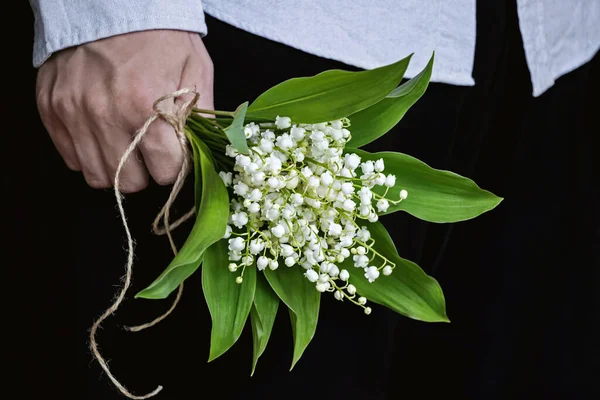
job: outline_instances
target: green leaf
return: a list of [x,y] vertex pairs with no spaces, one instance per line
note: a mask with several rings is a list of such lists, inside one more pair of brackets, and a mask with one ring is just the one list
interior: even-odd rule
[[315,289],[315,285],[307,280],[304,276],[300,267],[295,266],[293,267],[281,267],[274,271],[266,269],[264,274],[268,282],[279,298],[286,304],[290,311],[290,316],[294,340],[294,346],[293,359],[290,370],[291,370],[302,355],[304,351],[312,339],[315,333],[318,319],[320,300],[320,293]]
[[[363,150],[353,149],[346,149],[346,153],[355,153],[360,156],[363,161],[383,159],[385,166],[384,174],[392,174],[396,176],[396,184],[389,191],[385,198],[398,201],[400,190],[404,189],[408,191],[408,198],[395,205],[391,203],[389,209],[383,215],[402,210],[416,217],[426,221],[440,223],[464,221],[475,217],[496,207],[503,199],[488,191],[482,189],[473,181],[452,172],[434,169],[418,159],[402,153],[390,152],[369,153]],[[377,186],[372,190],[382,196],[385,191],[385,186]]]
[[204,253],[207,248],[222,238],[225,233],[229,212],[229,205],[228,194],[223,182],[215,170],[208,147],[197,138],[194,142],[197,151],[194,163],[200,165],[203,185],[200,204],[192,230],[182,248],[162,274],[149,286],[137,294],[135,298],[158,299],[165,298],[199,267]]
[[256,284],[256,290],[253,304],[251,310],[251,324],[253,336],[253,353],[252,370],[251,375],[253,375],[257,365],[258,359],[264,351],[267,345],[276,317],[279,304],[279,299],[269,285],[264,276],[258,273]]
[[255,293],[256,283],[256,270],[255,266],[246,267],[243,276],[243,281],[240,285],[235,282],[238,274],[228,271],[228,245],[226,240],[220,240],[209,247],[205,252],[202,270],[202,287],[212,320],[211,341],[209,362],[215,359],[227,351],[240,337],[251,308]]
[[[371,283],[365,278],[361,269],[354,267],[351,258],[345,260],[342,265],[351,273],[349,282],[355,286],[359,295],[365,297],[370,301],[387,307],[401,314],[414,319],[429,322],[449,322],[446,312],[444,295],[437,281],[423,272],[418,265],[410,261],[400,258],[390,236],[384,226],[380,222],[360,224],[369,228],[371,236],[375,241],[373,248],[390,261],[396,264],[392,274],[388,276],[381,275],[377,280]],[[382,259],[377,258],[377,263]]]
[[197,143],[196,143],[199,139],[195,137],[191,130],[186,129],[186,135],[191,145],[193,151],[194,169],[194,197],[195,203],[196,213],[198,213],[200,207],[202,195],[202,181],[200,160],[201,154],[200,150]]
[[248,102],[245,102],[238,107],[235,112],[233,120],[229,126],[223,130],[234,148],[239,152],[243,154],[248,154],[249,150],[247,144],[246,138],[244,134],[243,128],[246,112],[248,108]]
[[379,102],[369,107],[349,116],[351,125],[349,129],[352,133],[352,137],[347,146],[358,148],[365,145],[382,136],[395,126],[403,117],[410,107],[415,104],[425,91],[429,83],[433,67],[434,55],[432,55],[431,59],[423,71],[405,83],[395,89]]
[[316,123],[334,120],[345,117],[370,106],[378,102],[391,92],[400,82],[407,68],[412,55],[393,64],[367,71],[352,72],[340,70],[330,70],[311,77],[293,78],[277,85],[260,95],[248,108],[248,118],[264,118],[273,120],[278,116],[286,116],[299,123]]

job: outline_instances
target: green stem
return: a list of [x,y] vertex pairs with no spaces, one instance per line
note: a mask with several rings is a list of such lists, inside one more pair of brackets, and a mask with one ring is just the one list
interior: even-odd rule
[[328,166],[309,157],[305,157],[305,160],[309,162],[322,167],[331,173],[334,174],[329,168]]
[[223,116],[234,117],[235,113],[233,112],[214,110],[210,110],[194,108],[192,112],[199,113],[215,115]]
[[357,243],[367,248],[377,256],[384,260],[386,263],[390,264],[394,267],[395,267],[395,263],[394,263],[389,260],[384,256],[379,253],[371,246],[357,239],[354,239],[356,243]]

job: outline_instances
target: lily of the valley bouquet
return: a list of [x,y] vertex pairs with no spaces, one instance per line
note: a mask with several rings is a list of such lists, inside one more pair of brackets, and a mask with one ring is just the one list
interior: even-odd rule
[[294,346],[292,366],[298,361],[314,335],[318,321],[321,295],[330,295],[340,302],[339,307],[355,306],[368,315],[374,312],[371,303],[380,304],[410,318],[430,322],[448,322],[443,293],[437,281],[423,272],[416,264],[400,257],[384,225],[377,220],[383,215],[403,211],[428,222],[447,223],[470,219],[494,208],[502,199],[477,186],[473,181],[448,171],[437,170],[408,155],[395,152],[368,153],[360,148],[390,131],[424,92],[431,76],[433,57],[421,73],[400,85],[411,58],[407,57],[393,64],[369,71],[353,72],[332,70],[310,77],[290,79],[266,91],[250,104],[245,103],[232,112],[193,109],[185,122],[185,135],[191,145],[195,178],[195,222],[186,242],[163,273],[136,298],[164,299],[200,268],[204,295],[212,318],[212,327],[209,362],[225,353],[238,339],[247,323],[251,324],[254,346],[252,372],[267,345],[279,306],[288,308],[293,331]]

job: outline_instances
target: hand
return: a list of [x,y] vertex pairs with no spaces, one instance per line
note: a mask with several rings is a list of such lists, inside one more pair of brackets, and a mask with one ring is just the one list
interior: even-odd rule
[[[120,158],[130,143],[132,136],[143,124],[152,112],[152,103],[160,97],[183,87],[196,87],[201,96],[197,106],[204,109],[213,109],[213,69],[212,62],[198,34],[189,32],[169,30],[154,30],[124,34],[74,47],[56,53],[39,68],[37,80],[37,103],[42,120],[58,150],[69,168],[82,172],[88,184],[95,188],[111,188]],[[120,189],[126,193],[139,191],[148,184],[148,172],[158,184],[168,184],[174,181],[180,169],[183,157],[181,147],[172,127],[161,119],[152,124],[138,151],[131,155],[121,172]],[[176,104],[173,100],[160,103],[163,110],[170,111]]]

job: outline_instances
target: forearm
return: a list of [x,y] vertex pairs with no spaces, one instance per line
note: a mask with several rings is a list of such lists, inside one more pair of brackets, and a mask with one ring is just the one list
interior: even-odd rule
[[35,15],[35,33],[33,59],[33,66],[38,67],[54,52],[70,47],[116,35],[137,31],[157,29],[170,29],[197,32],[203,35],[207,32],[201,0],[29,0]]

